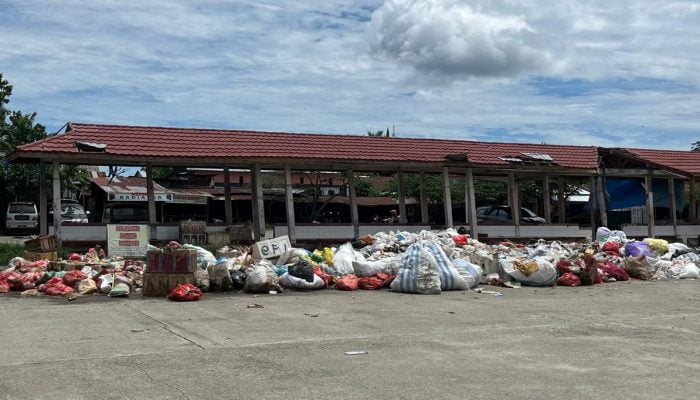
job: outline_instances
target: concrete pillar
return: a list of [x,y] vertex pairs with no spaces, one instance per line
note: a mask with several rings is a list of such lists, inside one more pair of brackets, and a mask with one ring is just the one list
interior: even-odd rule
[[429,215],[426,185],[425,171],[420,171],[420,184],[419,188],[420,192],[420,201],[421,219],[421,223],[425,224],[429,224]]
[[445,224],[445,228],[450,228],[454,227],[452,215],[451,194],[450,182],[449,171],[448,167],[443,167],[442,175],[443,175],[444,202]]
[[551,204],[550,181],[550,177],[546,174],[543,179],[543,210],[545,222],[547,224],[551,224],[552,220],[551,219]]
[[520,236],[521,214],[520,209],[520,189],[519,180],[516,179],[513,173],[509,173],[508,178],[510,197],[510,202],[509,206],[511,211],[511,214],[515,231],[515,237],[519,238]]
[[48,235],[48,221],[47,198],[47,193],[46,164],[40,161],[39,168],[39,229],[40,235]]
[[152,241],[156,239],[156,213],[155,198],[153,181],[152,172],[152,166],[149,162],[146,166],[147,184],[147,200],[148,204],[149,224],[149,237]]
[[601,222],[602,226],[608,227],[607,206],[605,180],[605,176],[597,176],[597,184],[596,188],[598,200],[598,208]]
[[566,222],[566,203],[565,188],[565,184],[564,177],[559,176],[558,179],[558,211],[559,215],[558,222],[562,224]]
[[675,179],[671,177],[672,178],[668,178],[669,205],[669,209],[673,228],[674,235],[674,239],[678,237],[678,226],[677,213],[676,200],[675,183]]
[[227,227],[229,234],[229,243],[233,243],[233,217],[231,197],[230,174],[229,167],[224,167],[223,171],[224,175],[224,191],[225,213],[225,219]]
[[407,219],[405,197],[405,190],[404,186],[403,173],[400,168],[397,172],[398,190],[399,212],[399,223],[403,224],[407,224]]
[[695,182],[695,177],[691,177],[689,181],[690,198],[690,202],[689,207],[690,205],[689,216],[691,222],[695,222],[697,219],[697,200]]
[[251,169],[253,210],[253,221],[254,241],[264,240],[266,234],[264,201],[261,177],[261,168],[259,164],[253,164]]
[[654,217],[655,213],[654,212],[653,187],[653,170],[650,169],[648,173],[645,177],[646,202],[647,212],[647,217],[648,237],[653,238],[654,236],[654,223],[655,225]]
[[466,196],[466,205],[467,209],[465,210],[468,221],[470,228],[470,234],[473,239],[478,239],[478,224],[476,212],[475,191],[474,181],[473,176],[473,168],[467,168],[466,173],[465,192]]
[[354,181],[354,171],[350,168],[346,173],[348,182],[350,203],[351,215],[351,221],[355,238],[359,237],[359,215],[357,202],[356,195],[356,191]]
[[288,232],[289,239],[292,245],[296,245],[295,218],[294,203],[293,194],[293,190],[291,172],[289,165],[285,165],[284,168],[285,190],[285,198],[286,212]]
[[60,166],[59,161],[53,161],[52,166],[52,181],[53,189],[52,187],[53,197],[53,215],[54,233],[58,247],[62,242],[62,226],[61,203]]
[[595,176],[590,176],[590,192],[591,216],[591,220],[592,238],[594,238],[597,230],[597,224],[598,204],[597,189],[596,191],[597,180]]

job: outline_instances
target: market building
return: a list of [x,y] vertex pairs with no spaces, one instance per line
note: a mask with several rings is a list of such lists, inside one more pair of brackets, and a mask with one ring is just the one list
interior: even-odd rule
[[[642,188],[646,225],[628,224],[621,227],[631,236],[661,236],[695,241],[700,235],[694,184],[700,171],[700,153],[535,144],[499,143],[456,140],[382,137],[130,126],[68,123],[64,132],[40,141],[19,147],[7,157],[11,162],[38,163],[53,167],[52,191],[61,192],[57,166],[64,164],[133,166],[145,168],[147,177],[137,193],[147,206],[151,240],[178,239],[178,227],[167,221],[163,208],[159,217],[159,203],[165,208],[169,203],[163,187],[156,186],[151,173],[154,167],[222,169],[224,218],[223,223],[207,223],[207,231],[220,236],[228,234],[231,240],[259,240],[265,236],[267,227],[272,223],[274,235],[288,234],[293,242],[329,238],[343,240],[387,229],[418,231],[431,228],[424,177],[431,173],[442,176],[444,199],[441,227],[466,225],[474,237],[523,239],[536,238],[580,238],[591,235],[591,229],[608,224],[609,207],[616,199],[610,198],[610,183],[619,178],[636,182]],[[350,221],[343,223],[302,224],[297,222],[293,176],[299,171],[317,171],[342,173],[348,192],[346,197],[350,210]],[[355,194],[355,180],[360,172],[388,172],[396,173],[398,188],[396,203],[399,221],[390,225],[362,223],[358,214],[364,200]],[[475,200],[474,179],[502,181],[508,185],[508,204],[513,211],[511,225],[479,225]],[[567,219],[566,200],[563,194],[553,199],[551,188],[561,188],[570,179],[588,180],[591,193],[589,205],[594,226],[583,228]],[[541,186],[544,224],[536,225],[523,224],[520,209],[523,180],[537,180]],[[278,193],[286,222],[279,224],[272,222],[265,201],[261,171],[276,171],[282,178]],[[60,213],[54,212],[55,235],[62,240],[104,241],[105,224],[98,224],[92,229],[61,224]],[[409,223],[407,208],[411,206],[403,185],[403,174],[414,173],[421,175],[421,193],[415,204],[417,223]],[[453,179],[463,179],[465,183],[464,221],[454,221],[449,181]],[[233,205],[237,195],[250,206],[250,223],[235,225]],[[659,196],[662,187],[666,189],[668,218],[659,221],[655,211],[663,201]],[[46,222],[47,181],[40,184],[40,212]],[[181,196],[214,196],[211,191],[201,190],[200,194],[179,192]],[[236,180],[248,193],[234,193]],[[231,170],[249,171],[237,177],[230,175]],[[193,190],[169,188],[174,199],[179,190]],[[54,202],[53,207],[60,209],[60,202]],[[43,223],[42,233],[49,228]],[[688,202],[682,200],[687,191]],[[632,203],[640,203],[637,195]]]

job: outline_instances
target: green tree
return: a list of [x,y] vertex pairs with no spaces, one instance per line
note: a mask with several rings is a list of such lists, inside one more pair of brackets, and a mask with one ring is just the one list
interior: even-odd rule
[[700,151],[700,141],[696,141],[690,146],[692,146],[691,149],[693,151]]
[[367,133],[368,136],[376,137],[380,137],[384,136],[386,137],[390,137],[390,132],[388,127],[386,130],[387,131],[382,130],[372,131],[368,130]]
[[[0,153],[7,154],[15,150],[18,146],[46,138],[46,131],[44,126],[35,122],[36,113],[25,114],[20,111],[12,111],[6,108],[13,88],[0,72]],[[11,164],[3,161],[0,170],[0,185],[3,189],[0,193],[0,210],[5,210],[8,202],[21,200],[38,202],[39,166],[35,164]],[[60,172],[62,187],[69,190],[78,190],[89,181],[87,172],[79,166],[63,165]]]

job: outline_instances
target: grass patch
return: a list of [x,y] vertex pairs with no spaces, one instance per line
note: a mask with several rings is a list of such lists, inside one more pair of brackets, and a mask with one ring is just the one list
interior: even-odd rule
[[0,244],[0,269],[6,268],[9,261],[10,260],[15,257],[22,257],[24,254],[24,246],[21,244]]

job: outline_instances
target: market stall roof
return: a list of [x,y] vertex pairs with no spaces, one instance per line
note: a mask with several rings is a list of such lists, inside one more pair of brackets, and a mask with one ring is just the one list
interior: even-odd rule
[[366,165],[370,163],[391,165],[412,164],[428,166],[465,165],[465,161],[477,166],[491,166],[519,168],[530,165],[543,166],[549,168],[593,170],[597,167],[597,148],[592,146],[571,146],[536,144],[503,143],[421,138],[371,137],[363,135],[314,134],[299,133],[133,126],[68,123],[65,133],[19,147],[7,158],[12,161],[29,162],[41,159],[72,163],[105,163],[127,165],[142,165],[147,162],[163,165],[220,165],[224,163],[231,166],[233,162],[243,166],[252,162],[327,165],[342,163],[349,165]]
[[[92,182],[108,195],[108,200],[113,201],[147,201],[146,195],[147,191],[146,183],[147,179],[139,177],[116,177],[112,178],[101,176],[91,178]],[[174,203],[202,203],[206,204],[206,199],[213,196],[211,194],[200,190],[184,189],[168,189],[155,182],[153,184],[156,201],[164,201]]]
[[623,151],[627,152],[638,159],[659,168],[664,169],[674,170],[686,175],[700,175],[700,151],[683,151],[624,148]]

